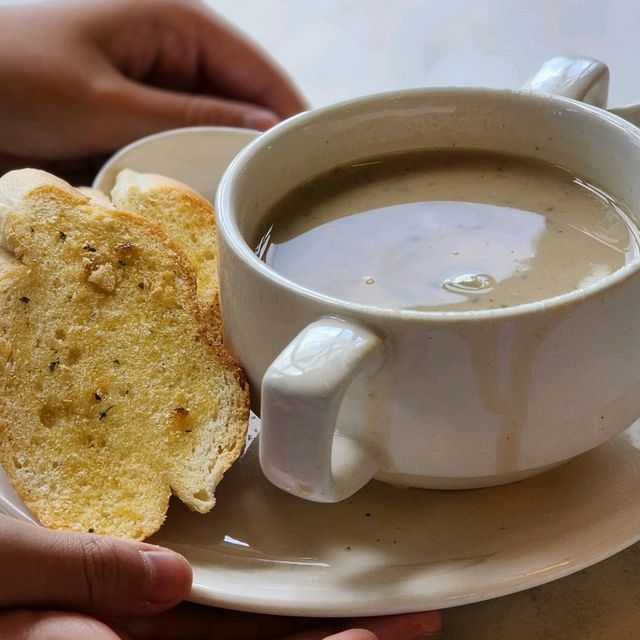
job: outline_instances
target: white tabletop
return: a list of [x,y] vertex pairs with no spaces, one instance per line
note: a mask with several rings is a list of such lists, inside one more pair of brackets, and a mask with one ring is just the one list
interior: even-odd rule
[[[640,101],[640,79],[635,68],[640,59],[640,1],[628,0],[380,0],[214,0],[218,11],[255,39],[279,61],[299,85],[313,106],[320,106],[359,95],[408,87],[438,85],[468,85],[517,88],[548,58],[561,54],[580,54],[602,59],[611,69],[610,107]],[[544,586],[507,597],[444,611],[444,640],[611,640],[640,640],[640,546],[636,546],[582,572]]]

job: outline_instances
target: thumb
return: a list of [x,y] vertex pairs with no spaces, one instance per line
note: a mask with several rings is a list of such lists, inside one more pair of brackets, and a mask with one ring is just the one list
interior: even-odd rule
[[37,607],[60,608],[95,613],[105,616],[119,616],[137,613],[153,613],[169,609],[185,597],[190,589],[192,576],[190,567],[183,557],[169,550],[143,543],[86,534],[53,531],[30,524],[19,522],[6,516],[0,516],[0,608],[13,607]]
[[280,118],[270,110],[248,103],[205,95],[174,91],[148,86],[120,76],[108,89],[100,102],[106,138],[105,142],[113,147],[115,135],[117,144],[122,145],[134,139],[159,131],[180,127],[210,125],[227,126],[265,130],[279,122]]

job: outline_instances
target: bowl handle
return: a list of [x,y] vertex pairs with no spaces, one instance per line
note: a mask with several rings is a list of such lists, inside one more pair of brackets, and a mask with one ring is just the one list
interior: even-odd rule
[[383,341],[370,330],[355,322],[328,316],[310,324],[300,332],[272,363],[262,381],[260,461],[264,474],[272,483],[290,493],[317,502],[337,502],[350,496],[367,483],[380,468],[375,456],[364,443],[349,435],[334,433],[342,398],[355,378],[370,375],[379,369],[384,359]]
[[[522,89],[542,93],[548,93],[568,97],[602,108],[606,109],[609,79],[609,72],[606,64],[591,58],[559,56],[551,59],[544,63],[537,73],[526,82]],[[621,118],[640,128],[640,105],[635,104],[626,106],[607,109],[611,113]]]
[[541,93],[547,93],[574,99],[602,108],[606,108],[608,96],[609,76],[608,67],[603,63],[592,58],[559,56],[546,61],[534,76],[526,82],[522,89]]

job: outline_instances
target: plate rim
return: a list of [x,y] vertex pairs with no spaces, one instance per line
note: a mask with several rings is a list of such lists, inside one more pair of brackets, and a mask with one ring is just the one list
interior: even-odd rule
[[[380,594],[354,589],[350,598],[335,599],[331,602],[317,597],[318,589],[296,594],[296,583],[292,583],[279,592],[260,592],[259,582],[254,589],[246,589],[239,593],[237,585],[251,586],[252,582],[252,568],[239,566],[238,562],[225,566],[218,564],[220,583],[201,580],[199,573],[203,565],[196,560],[190,560],[194,571],[194,581],[186,601],[239,611],[273,615],[327,617],[356,617],[407,613],[429,609],[442,609],[484,601],[509,595],[563,578],[611,557],[640,541],[640,513],[638,531],[612,539],[610,535],[598,535],[590,545],[576,547],[577,552],[565,561],[545,568],[533,567],[531,571],[506,576],[490,585],[474,584],[471,589],[456,595],[419,591],[397,595],[390,593],[388,604],[381,603]],[[598,450],[605,451],[617,444],[626,450],[635,451],[640,460],[640,419],[627,430],[587,454],[598,455]],[[9,480],[0,467],[0,513],[37,524],[23,505],[14,503],[15,498],[1,489]],[[245,580],[233,584],[233,589],[225,588],[224,573],[236,574]],[[561,539],[557,537],[545,540],[533,555],[539,554],[542,549],[560,545]],[[182,543],[159,540],[160,544],[180,552]],[[638,439],[624,437],[632,429],[638,430]],[[639,509],[637,502],[625,501],[629,508]],[[602,518],[593,525],[600,528],[609,518]],[[252,429],[255,434],[257,418],[252,415]],[[574,529],[571,533],[571,540],[581,533]],[[506,555],[503,559],[509,564],[515,562]],[[621,452],[613,454],[620,459],[625,455]],[[526,558],[528,554],[520,554],[516,558]],[[243,464],[244,455],[236,464]],[[215,562],[207,569],[216,568]],[[637,482],[640,487],[640,473]],[[623,533],[630,530],[624,527]]]

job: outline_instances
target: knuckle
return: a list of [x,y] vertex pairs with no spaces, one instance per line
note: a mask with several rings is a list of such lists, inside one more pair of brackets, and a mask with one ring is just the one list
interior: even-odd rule
[[182,126],[197,125],[201,125],[206,123],[206,111],[203,106],[202,101],[196,98],[191,98],[185,101]]
[[109,540],[96,536],[91,536],[83,539],[82,546],[82,560],[81,564],[83,583],[88,603],[91,608],[99,608],[102,603],[111,600],[117,593],[120,580],[120,570],[116,548]]
[[231,125],[237,123],[238,119],[234,114],[227,110],[221,109],[216,105],[212,105],[210,100],[197,97],[191,97],[185,101],[183,117],[184,119],[183,126],[198,126],[210,124]]
[[108,112],[113,109],[115,105],[121,104],[126,97],[126,92],[127,87],[121,80],[120,76],[109,74],[95,76],[88,81],[85,88],[84,103],[91,106],[95,111],[101,114]]

